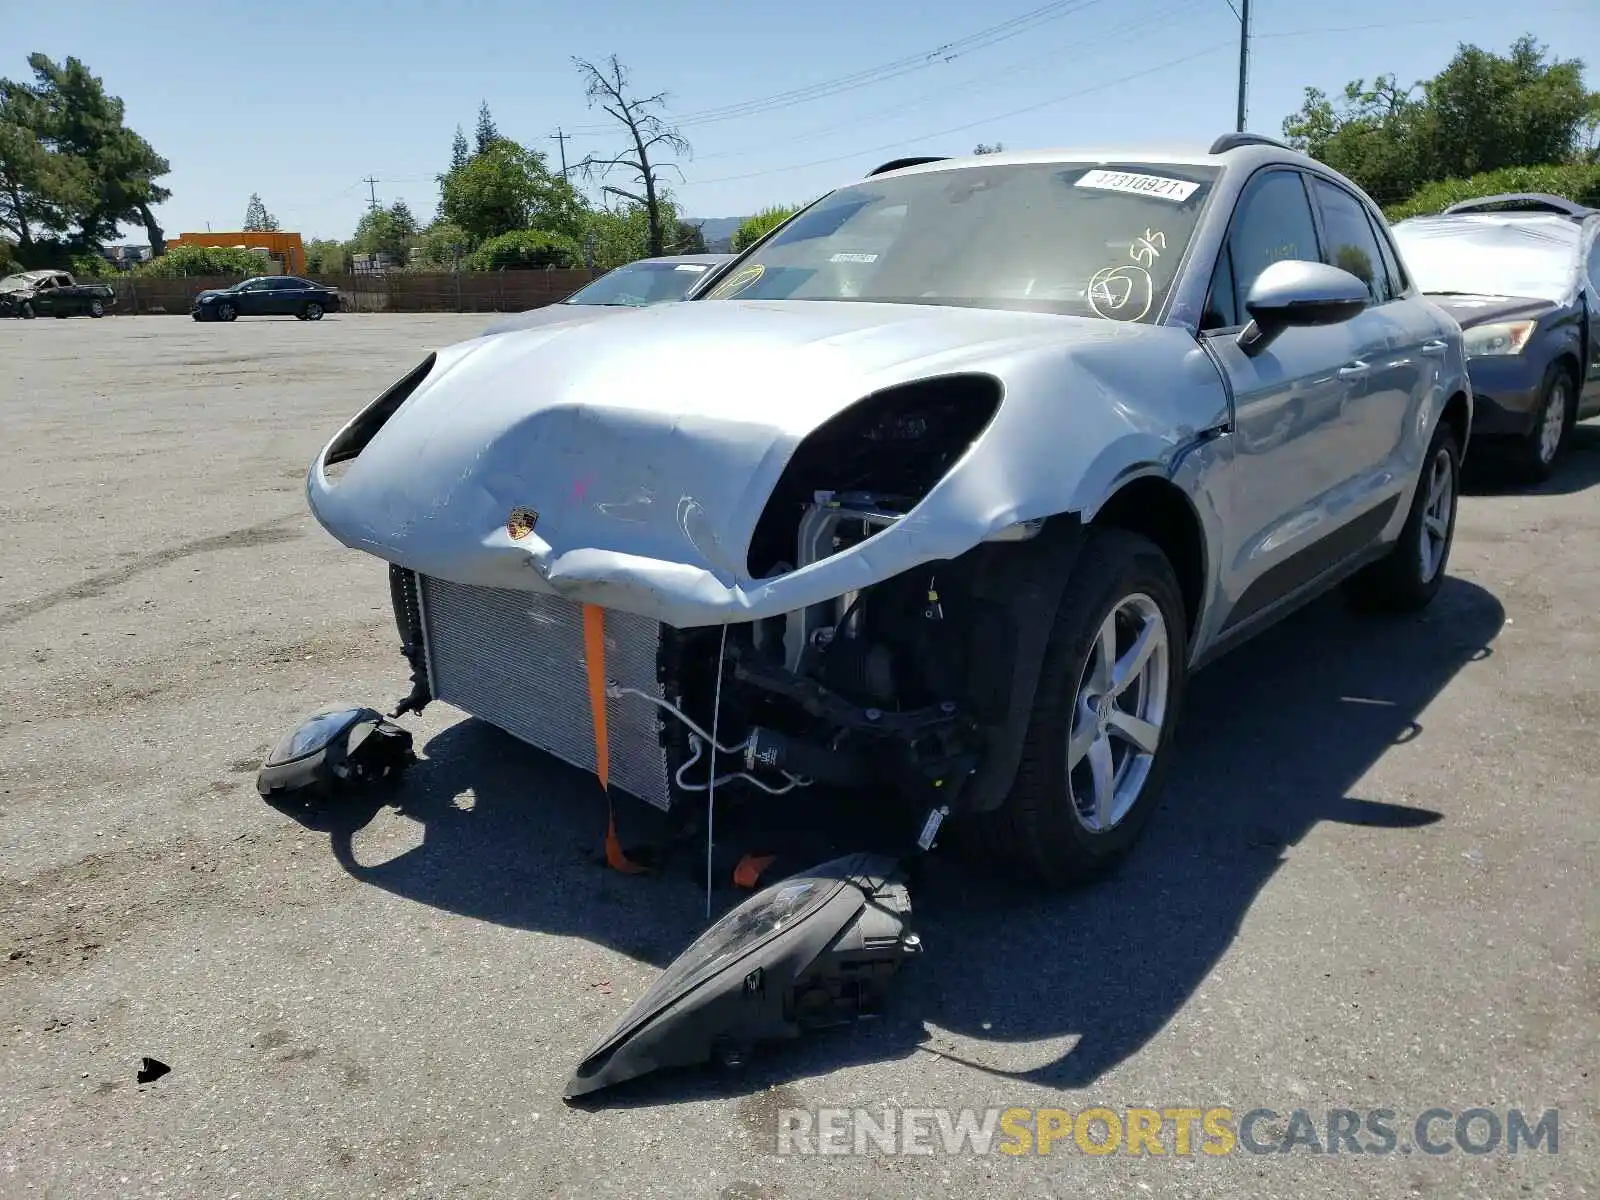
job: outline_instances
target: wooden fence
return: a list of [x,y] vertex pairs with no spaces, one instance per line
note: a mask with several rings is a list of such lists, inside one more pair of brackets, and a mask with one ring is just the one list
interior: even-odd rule
[[[441,273],[400,272],[311,276],[315,281],[339,288],[344,311],[365,312],[516,312],[560,301],[601,273],[582,269],[551,270]],[[239,281],[236,277],[149,278],[129,276],[106,280],[117,292],[117,302],[111,312],[127,315],[159,313],[188,315],[193,297],[203,290],[223,288]]]

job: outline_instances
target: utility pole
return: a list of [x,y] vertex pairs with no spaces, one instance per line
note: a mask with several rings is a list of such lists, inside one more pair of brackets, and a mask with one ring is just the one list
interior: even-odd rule
[[1241,10],[1239,16],[1241,28],[1240,39],[1237,112],[1237,132],[1244,132],[1246,127],[1250,25],[1250,0],[1241,0]]
[[378,204],[375,194],[375,185],[378,180],[374,177],[369,176],[361,181],[369,184],[369,208],[373,210],[377,210]]
[[565,150],[565,143],[568,135],[565,135],[563,130],[558,125],[558,133],[554,135],[552,140],[557,140],[560,146],[561,173],[564,180],[568,178],[568,171]]

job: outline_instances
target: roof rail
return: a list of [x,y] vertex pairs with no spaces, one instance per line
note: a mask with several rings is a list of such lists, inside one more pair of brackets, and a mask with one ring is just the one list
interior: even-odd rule
[[1523,212],[1557,214],[1580,220],[1600,212],[1600,210],[1582,205],[1562,197],[1545,193],[1504,193],[1459,202],[1442,209],[1443,215],[1490,212]]
[[1209,153],[1215,155],[1225,153],[1234,149],[1246,146],[1268,146],[1286,150],[1294,149],[1282,141],[1264,135],[1246,132],[1229,132],[1218,137],[1209,148]]
[[880,165],[868,173],[868,177],[904,168],[940,161],[946,161],[950,156],[919,156],[894,159]]

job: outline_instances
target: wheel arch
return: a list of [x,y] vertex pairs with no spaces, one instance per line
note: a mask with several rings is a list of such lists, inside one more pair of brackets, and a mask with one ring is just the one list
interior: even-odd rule
[[1455,435],[1461,456],[1464,462],[1471,431],[1471,404],[1465,390],[1457,390],[1446,402],[1441,412],[1440,422],[1449,425]]
[[1116,528],[1144,536],[1162,550],[1178,579],[1191,644],[1197,632],[1204,606],[1209,565],[1203,524],[1189,496],[1178,486],[1161,475],[1143,475],[1124,482],[1095,511],[1089,523],[1090,528]]

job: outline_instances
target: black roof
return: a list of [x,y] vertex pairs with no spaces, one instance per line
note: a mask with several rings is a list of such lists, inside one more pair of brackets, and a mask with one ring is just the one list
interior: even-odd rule
[[894,159],[880,165],[868,173],[868,177],[904,168],[940,161],[944,161],[950,156],[920,156]]

